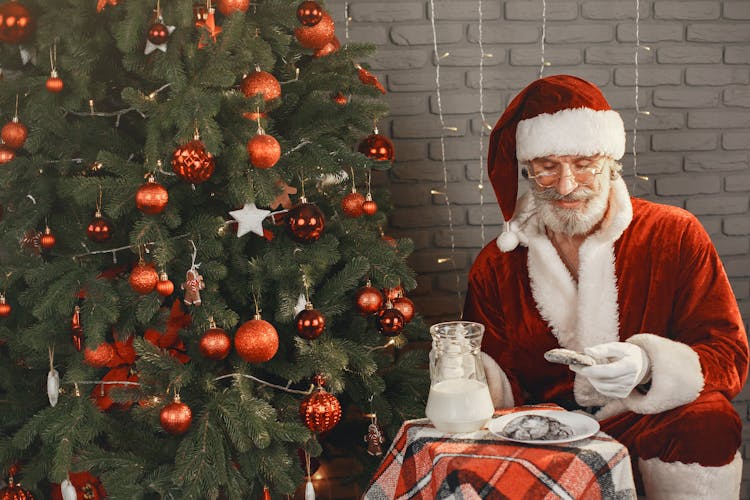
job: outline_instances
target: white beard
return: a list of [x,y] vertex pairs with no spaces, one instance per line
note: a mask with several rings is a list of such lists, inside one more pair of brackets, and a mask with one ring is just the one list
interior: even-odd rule
[[[539,215],[544,225],[553,232],[569,235],[579,235],[589,233],[603,218],[606,212],[611,188],[610,166],[608,166],[596,177],[598,185],[591,187],[579,186],[572,192],[563,196],[551,188],[541,192],[533,186],[532,191],[539,210]],[[584,200],[584,205],[579,208],[570,209],[562,208],[553,203],[558,200],[565,200],[569,201]]]

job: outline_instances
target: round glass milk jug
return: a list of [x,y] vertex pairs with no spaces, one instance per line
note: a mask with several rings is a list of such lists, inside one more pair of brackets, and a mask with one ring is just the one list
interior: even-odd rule
[[484,326],[479,323],[463,321],[454,321],[435,324],[430,329],[432,340],[432,348],[430,352],[430,370],[431,384],[426,407],[426,415],[438,430],[448,433],[471,432],[481,429],[493,414],[494,408],[487,384],[480,353]]

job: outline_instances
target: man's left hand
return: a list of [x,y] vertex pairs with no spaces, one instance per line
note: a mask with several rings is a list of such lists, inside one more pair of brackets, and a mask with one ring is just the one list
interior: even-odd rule
[[593,366],[570,365],[571,370],[587,378],[598,392],[605,396],[616,398],[626,398],[636,386],[642,383],[648,376],[650,372],[650,361],[644,350],[637,345],[625,342],[610,342],[587,348],[583,352],[599,360],[607,360]]

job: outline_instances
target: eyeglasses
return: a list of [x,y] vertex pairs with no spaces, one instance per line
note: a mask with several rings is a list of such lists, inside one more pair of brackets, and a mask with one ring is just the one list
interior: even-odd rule
[[[596,175],[602,173],[601,166],[602,157],[578,157],[569,162],[561,162],[545,158],[535,159],[528,162],[530,168],[526,170],[526,177],[534,180],[536,184],[543,188],[550,188],[557,184],[563,177],[573,177],[576,184],[588,186],[592,184]],[[562,175],[562,165],[568,164],[570,173],[566,175]]]

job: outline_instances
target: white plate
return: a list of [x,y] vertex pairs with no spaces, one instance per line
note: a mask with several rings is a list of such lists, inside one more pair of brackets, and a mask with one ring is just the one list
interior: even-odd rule
[[[490,431],[497,436],[505,440],[529,444],[554,444],[574,442],[591,436],[597,433],[600,427],[598,422],[594,419],[585,414],[566,411],[554,410],[529,410],[511,413],[492,419],[487,426]],[[553,418],[571,427],[574,431],[574,435],[568,438],[552,440],[525,440],[512,438],[504,435],[502,432],[505,427],[511,420],[523,415],[535,415]]]

